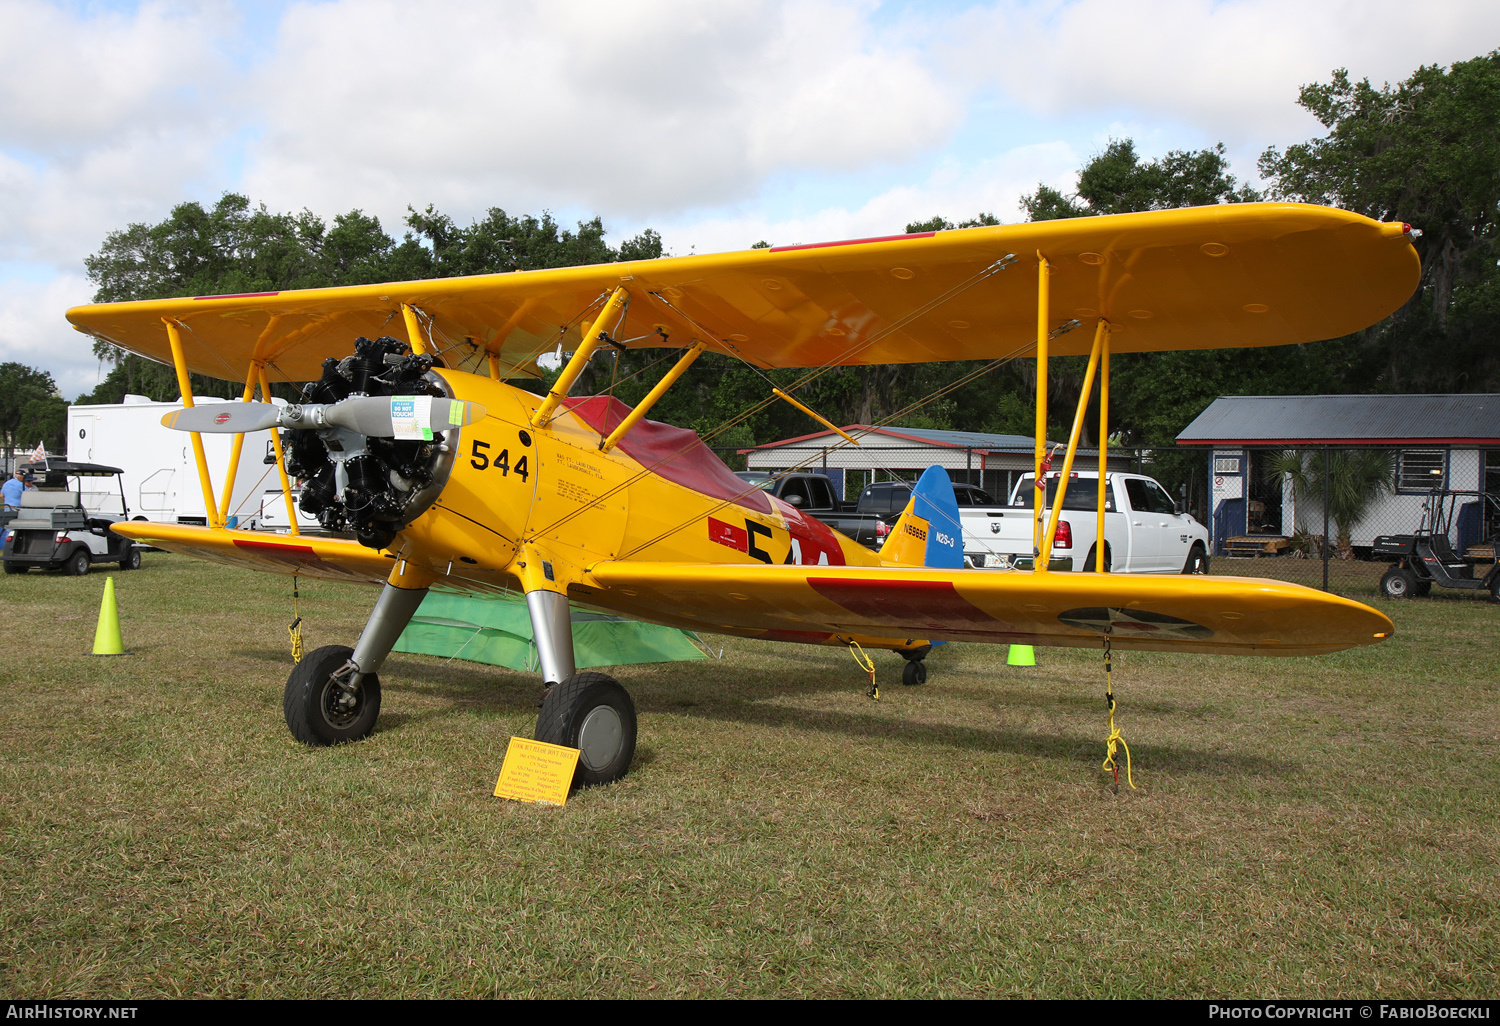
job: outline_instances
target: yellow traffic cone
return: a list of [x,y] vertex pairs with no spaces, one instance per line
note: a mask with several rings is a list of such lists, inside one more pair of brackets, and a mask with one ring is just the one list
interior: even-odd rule
[[124,654],[123,643],[115,594],[113,578],[109,577],[106,581],[96,632],[92,654],[98,656],[119,655]]
[[1011,644],[1008,649],[1007,665],[1014,666],[1036,666],[1036,660],[1033,646]]

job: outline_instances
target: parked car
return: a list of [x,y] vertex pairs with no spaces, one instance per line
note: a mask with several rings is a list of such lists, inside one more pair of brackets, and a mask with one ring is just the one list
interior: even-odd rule
[[[765,471],[738,472],[738,476],[820,520],[830,527],[864,545],[878,549],[911,499],[912,484],[898,481],[874,483],[865,487],[855,503],[837,500],[831,481],[825,475],[814,473],[792,473],[779,475]],[[956,482],[953,486],[959,508],[994,505],[993,499],[979,487]]]
[[[1184,511],[1156,480],[1139,474],[1109,473],[1105,483],[1105,570],[1118,573],[1208,573],[1208,529]],[[1009,507],[986,510],[959,510],[964,520],[965,554],[972,566],[1030,568],[1034,545],[1034,474],[1022,476],[1012,491]],[[1096,567],[1098,472],[1071,472],[1055,533],[1049,569],[1091,571]],[[1056,470],[1045,475],[1044,515],[1049,519],[1062,475]],[[1086,547],[1087,554],[1079,561],[1075,554]]]

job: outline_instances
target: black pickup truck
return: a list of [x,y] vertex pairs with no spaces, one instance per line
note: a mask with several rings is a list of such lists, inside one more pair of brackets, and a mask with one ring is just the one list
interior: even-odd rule
[[[818,519],[830,527],[864,545],[877,549],[883,544],[890,528],[900,516],[911,497],[912,485],[901,482],[882,482],[869,485],[861,493],[857,503],[840,502],[828,477],[815,473],[791,473],[780,475],[766,471],[744,471],[736,475]],[[974,485],[955,483],[953,487],[959,505],[994,505],[993,499]]]

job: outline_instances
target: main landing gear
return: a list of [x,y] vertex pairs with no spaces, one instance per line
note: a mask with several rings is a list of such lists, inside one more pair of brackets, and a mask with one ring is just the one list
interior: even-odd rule
[[284,694],[284,714],[289,730],[298,741],[311,746],[328,746],[362,739],[373,732],[380,707],[380,686],[377,672],[425,596],[427,589],[399,589],[387,583],[355,648],[328,645],[305,656],[289,677]]
[[[625,775],[634,756],[637,737],[637,713],[629,694],[610,676],[595,672],[576,673],[568,599],[564,594],[538,591],[527,594],[527,604],[547,691],[537,721],[535,739],[581,750],[573,785],[579,787],[611,783]],[[323,747],[362,739],[372,734],[380,711],[381,695],[378,670],[426,595],[426,589],[399,589],[387,583],[354,650],[344,646],[326,646],[306,655],[289,676],[284,695],[284,715],[292,735],[304,744]]]
[[633,758],[637,736],[636,710],[630,696],[614,679],[600,672],[576,672],[568,598],[564,594],[544,591],[528,592],[526,599],[546,689],[535,732],[535,740],[581,750],[573,783],[574,788],[612,783],[625,775]]

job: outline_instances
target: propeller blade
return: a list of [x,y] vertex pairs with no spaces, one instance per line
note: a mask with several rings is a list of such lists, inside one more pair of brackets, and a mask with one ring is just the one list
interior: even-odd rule
[[372,437],[392,437],[403,440],[430,440],[433,433],[468,425],[485,418],[488,408],[478,403],[425,396],[392,396],[388,397],[356,397],[343,400],[326,408],[324,416],[327,423]]
[[186,408],[168,413],[161,420],[162,425],[175,430],[200,433],[247,433],[265,429],[277,424],[280,410],[276,405],[253,402],[228,402]]

